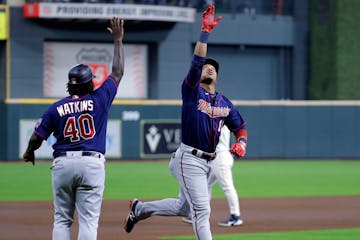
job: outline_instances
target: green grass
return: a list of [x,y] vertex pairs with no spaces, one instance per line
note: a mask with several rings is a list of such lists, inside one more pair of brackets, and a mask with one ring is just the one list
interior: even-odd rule
[[[235,234],[218,235],[214,235],[213,238],[217,240],[358,240],[360,235],[360,229],[359,228],[355,229],[347,229],[325,230],[299,231],[281,232],[257,233]],[[165,237],[161,239],[174,240],[193,240],[196,238],[193,236],[178,236],[174,237]]]
[[[291,160],[287,161],[253,161],[237,162],[233,169],[233,178],[239,195],[243,197],[284,197],[289,196],[293,197],[312,196],[350,195],[360,195],[360,190],[359,186],[360,182],[360,161],[330,161],[314,160],[298,161]],[[220,188],[214,188],[214,197],[223,196]]]
[[[251,160],[243,161],[235,161],[233,171],[234,181],[240,197],[290,197],[360,195],[360,161],[334,161],[316,160],[296,161],[292,160],[286,161],[259,161]],[[115,162],[107,161],[106,166],[106,185],[104,199],[129,199],[135,197],[143,199],[158,199],[168,197],[176,197],[178,193],[178,185],[176,181],[171,175],[168,169],[168,162],[161,161],[131,162]],[[20,162],[16,163],[0,163],[0,201],[52,200],[50,162],[38,162],[35,167],[29,164]],[[360,229],[337,229],[335,230],[301,231],[258,233],[249,233],[214,235],[215,240],[290,240],[358,240],[360,235]],[[216,184],[213,193],[213,198],[223,198],[224,194]],[[165,237],[164,239],[181,240],[195,239],[194,236]]]
[[[360,161],[334,161],[316,160],[296,161],[292,160],[286,161],[259,161],[251,160],[243,161],[239,160],[235,162],[233,170],[234,181],[240,197],[287,197],[322,196],[360,195]],[[168,162],[160,161],[132,162],[115,162],[107,161],[106,166],[106,185],[104,199],[126,199],[137,197],[144,199],[155,199],[167,197],[176,197],[178,193],[178,185],[176,181],[171,175],[168,169]],[[0,201],[43,200],[52,200],[50,173],[51,162],[38,162],[34,168],[31,164],[21,163],[0,163]],[[225,196],[216,184],[213,191],[213,198],[221,198]]]
[[0,201],[8,201],[37,200],[52,200],[51,180],[50,169],[51,163],[38,163],[34,166],[28,163],[21,162],[17,163],[6,163],[0,164]]

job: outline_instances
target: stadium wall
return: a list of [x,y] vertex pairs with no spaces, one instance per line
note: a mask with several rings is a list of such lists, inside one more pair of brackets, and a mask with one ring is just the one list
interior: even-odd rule
[[[360,129],[358,125],[360,118],[360,102],[354,102],[290,101],[245,101],[234,103],[246,120],[249,133],[249,144],[246,159],[360,159]],[[180,127],[181,107],[180,102],[153,101],[153,102],[128,104],[116,103],[111,108],[109,119],[120,123],[116,131],[110,130],[111,134],[119,136],[120,141],[115,141],[114,137],[107,143],[111,148],[119,147],[121,154],[117,157],[108,156],[107,159],[157,159],[162,158],[166,159],[170,156],[170,152],[178,146],[180,138],[177,134]],[[20,148],[20,141],[27,141],[20,132],[20,121],[30,120],[31,132],[36,121],[49,105],[43,104],[9,104],[5,106],[8,116],[5,123],[10,131],[5,140],[5,146],[7,146],[7,155],[2,159],[18,160],[21,155]],[[145,145],[153,146],[152,152]],[[156,128],[144,127],[144,123]],[[110,145],[116,143],[120,146]]]
[[[296,22],[293,16],[286,16],[235,14],[224,13],[221,24],[210,37],[208,55],[219,60],[221,64],[219,79],[227,84],[219,84],[219,90],[225,92],[230,99],[255,100],[300,99],[306,99],[307,63],[307,43],[306,39],[307,29],[303,27],[307,20],[306,15],[300,6],[295,12],[298,17]],[[107,22],[82,21],[58,21],[43,19],[24,19],[21,7],[11,7],[10,12],[10,47],[11,60],[10,65],[11,84],[9,98],[43,98],[44,60],[44,41],[111,43],[111,36],[106,32]],[[125,43],[134,43],[147,44],[149,51],[149,85],[148,95],[150,99],[180,99],[180,91],[169,91],[169,89],[178,89],[179,83],[184,77],[189,67],[194,45],[199,36],[200,22],[201,16],[197,15],[195,23],[164,23],[160,26],[149,25],[145,22],[138,24],[128,22],[126,28]]]
[[[234,101],[248,123],[249,135],[249,146],[247,159],[258,158],[294,159],[301,158],[360,158],[359,141],[359,130],[356,125],[360,118],[358,102],[350,102],[262,101],[285,99],[306,99],[307,65],[307,1],[295,1],[294,16],[277,16],[269,15],[223,14],[222,27],[217,28],[209,39],[209,57],[217,58],[221,63],[218,89]],[[108,159],[150,159],[169,158],[169,153],[179,142],[178,132],[180,119],[180,84],[189,66],[194,44],[198,38],[200,22],[198,15],[195,24],[181,23],[168,23],[157,28],[139,25],[127,25],[125,43],[136,43],[147,44],[149,48],[149,100],[116,100],[110,114],[112,127],[108,145],[112,147],[108,154]],[[111,37],[105,34],[106,23],[84,22],[49,21],[42,19],[24,19],[21,7],[11,7],[10,46],[10,73],[9,92],[4,103],[0,102],[0,118],[2,138],[0,141],[1,159],[18,160],[21,156],[26,134],[21,130],[26,127],[26,131],[31,132],[36,120],[55,99],[43,99],[43,91],[44,41],[84,42],[111,43]]]

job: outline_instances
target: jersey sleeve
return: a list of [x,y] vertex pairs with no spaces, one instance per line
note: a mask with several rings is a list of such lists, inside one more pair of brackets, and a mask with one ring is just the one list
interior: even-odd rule
[[106,106],[110,106],[114,99],[116,95],[117,91],[117,85],[115,80],[112,76],[108,76],[104,82],[99,88],[95,90],[95,94],[99,96],[101,100],[104,104]]
[[202,69],[203,66],[205,62],[205,58],[204,58],[194,55],[190,69],[182,84],[182,96],[183,102],[192,102],[197,96],[198,91],[196,91],[200,88],[199,86]]
[[241,129],[245,128],[246,124],[245,120],[243,118],[237,110],[229,100],[227,100],[229,105],[230,109],[229,115],[227,116],[225,120],[225,124],[229,129],[231,132],[235,132]]
[[52,119],[52,108],[50,107],[42,116],[36,123],[35,126],[34,133],[43,139],[47,140],[48,137],[53,133],[54,129],[54,125]]
[[202,69],[203,66],[205,62],[205,58],[194,55],[192,61],[190,69],[187,75],[184,80],[183,84],[183,88],[186,87],[190,88],[194,88],[199,85]]

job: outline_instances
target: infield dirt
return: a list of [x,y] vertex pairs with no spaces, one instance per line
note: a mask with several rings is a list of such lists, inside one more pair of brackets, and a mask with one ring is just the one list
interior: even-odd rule
[[[228,217],[228,209],[225,199],[213,199],[211,203],[212,210],[211,221],[212,234],[269,232],[274,231],[354,228],[360,228],[360,196],[336,197],[314,197],[292,198],[248,198],[240,199],[241,209],[244,225],[237,227],[220,227],[215,224]],[[194,235],[190,224],[182,222],[180,217],[153,217],[137,223],[129,235],[123,229],[124,219],[128,212],[129,201],[108,201],[103,202],[102,211],[99,224],[98,239],[103,240],[127,239],[140,240],[151,240],[158,239],[162,236],[181,235]],[[51,239],[53,216],[53,209],[52,202],[0,202],[0,239],[7,240],[46,240]],[[76,240],[78,223],[75,219],[73,235]]]

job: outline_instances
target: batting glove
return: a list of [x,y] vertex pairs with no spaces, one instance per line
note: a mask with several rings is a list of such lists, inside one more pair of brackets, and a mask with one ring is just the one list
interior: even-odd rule
[[202,13],[202,26],[201,31],[210,33],[213,29],[219,22],[222,18],[222,16],[217,17],[214,21],[215,8],[214,4],[210,4],[206,10]]
[[230,152],[236,156],[237,157],[244,157],[246,153],[246,147],[247,145],[246,140],[244,140],[240,139],[240,140],[231,146]]

